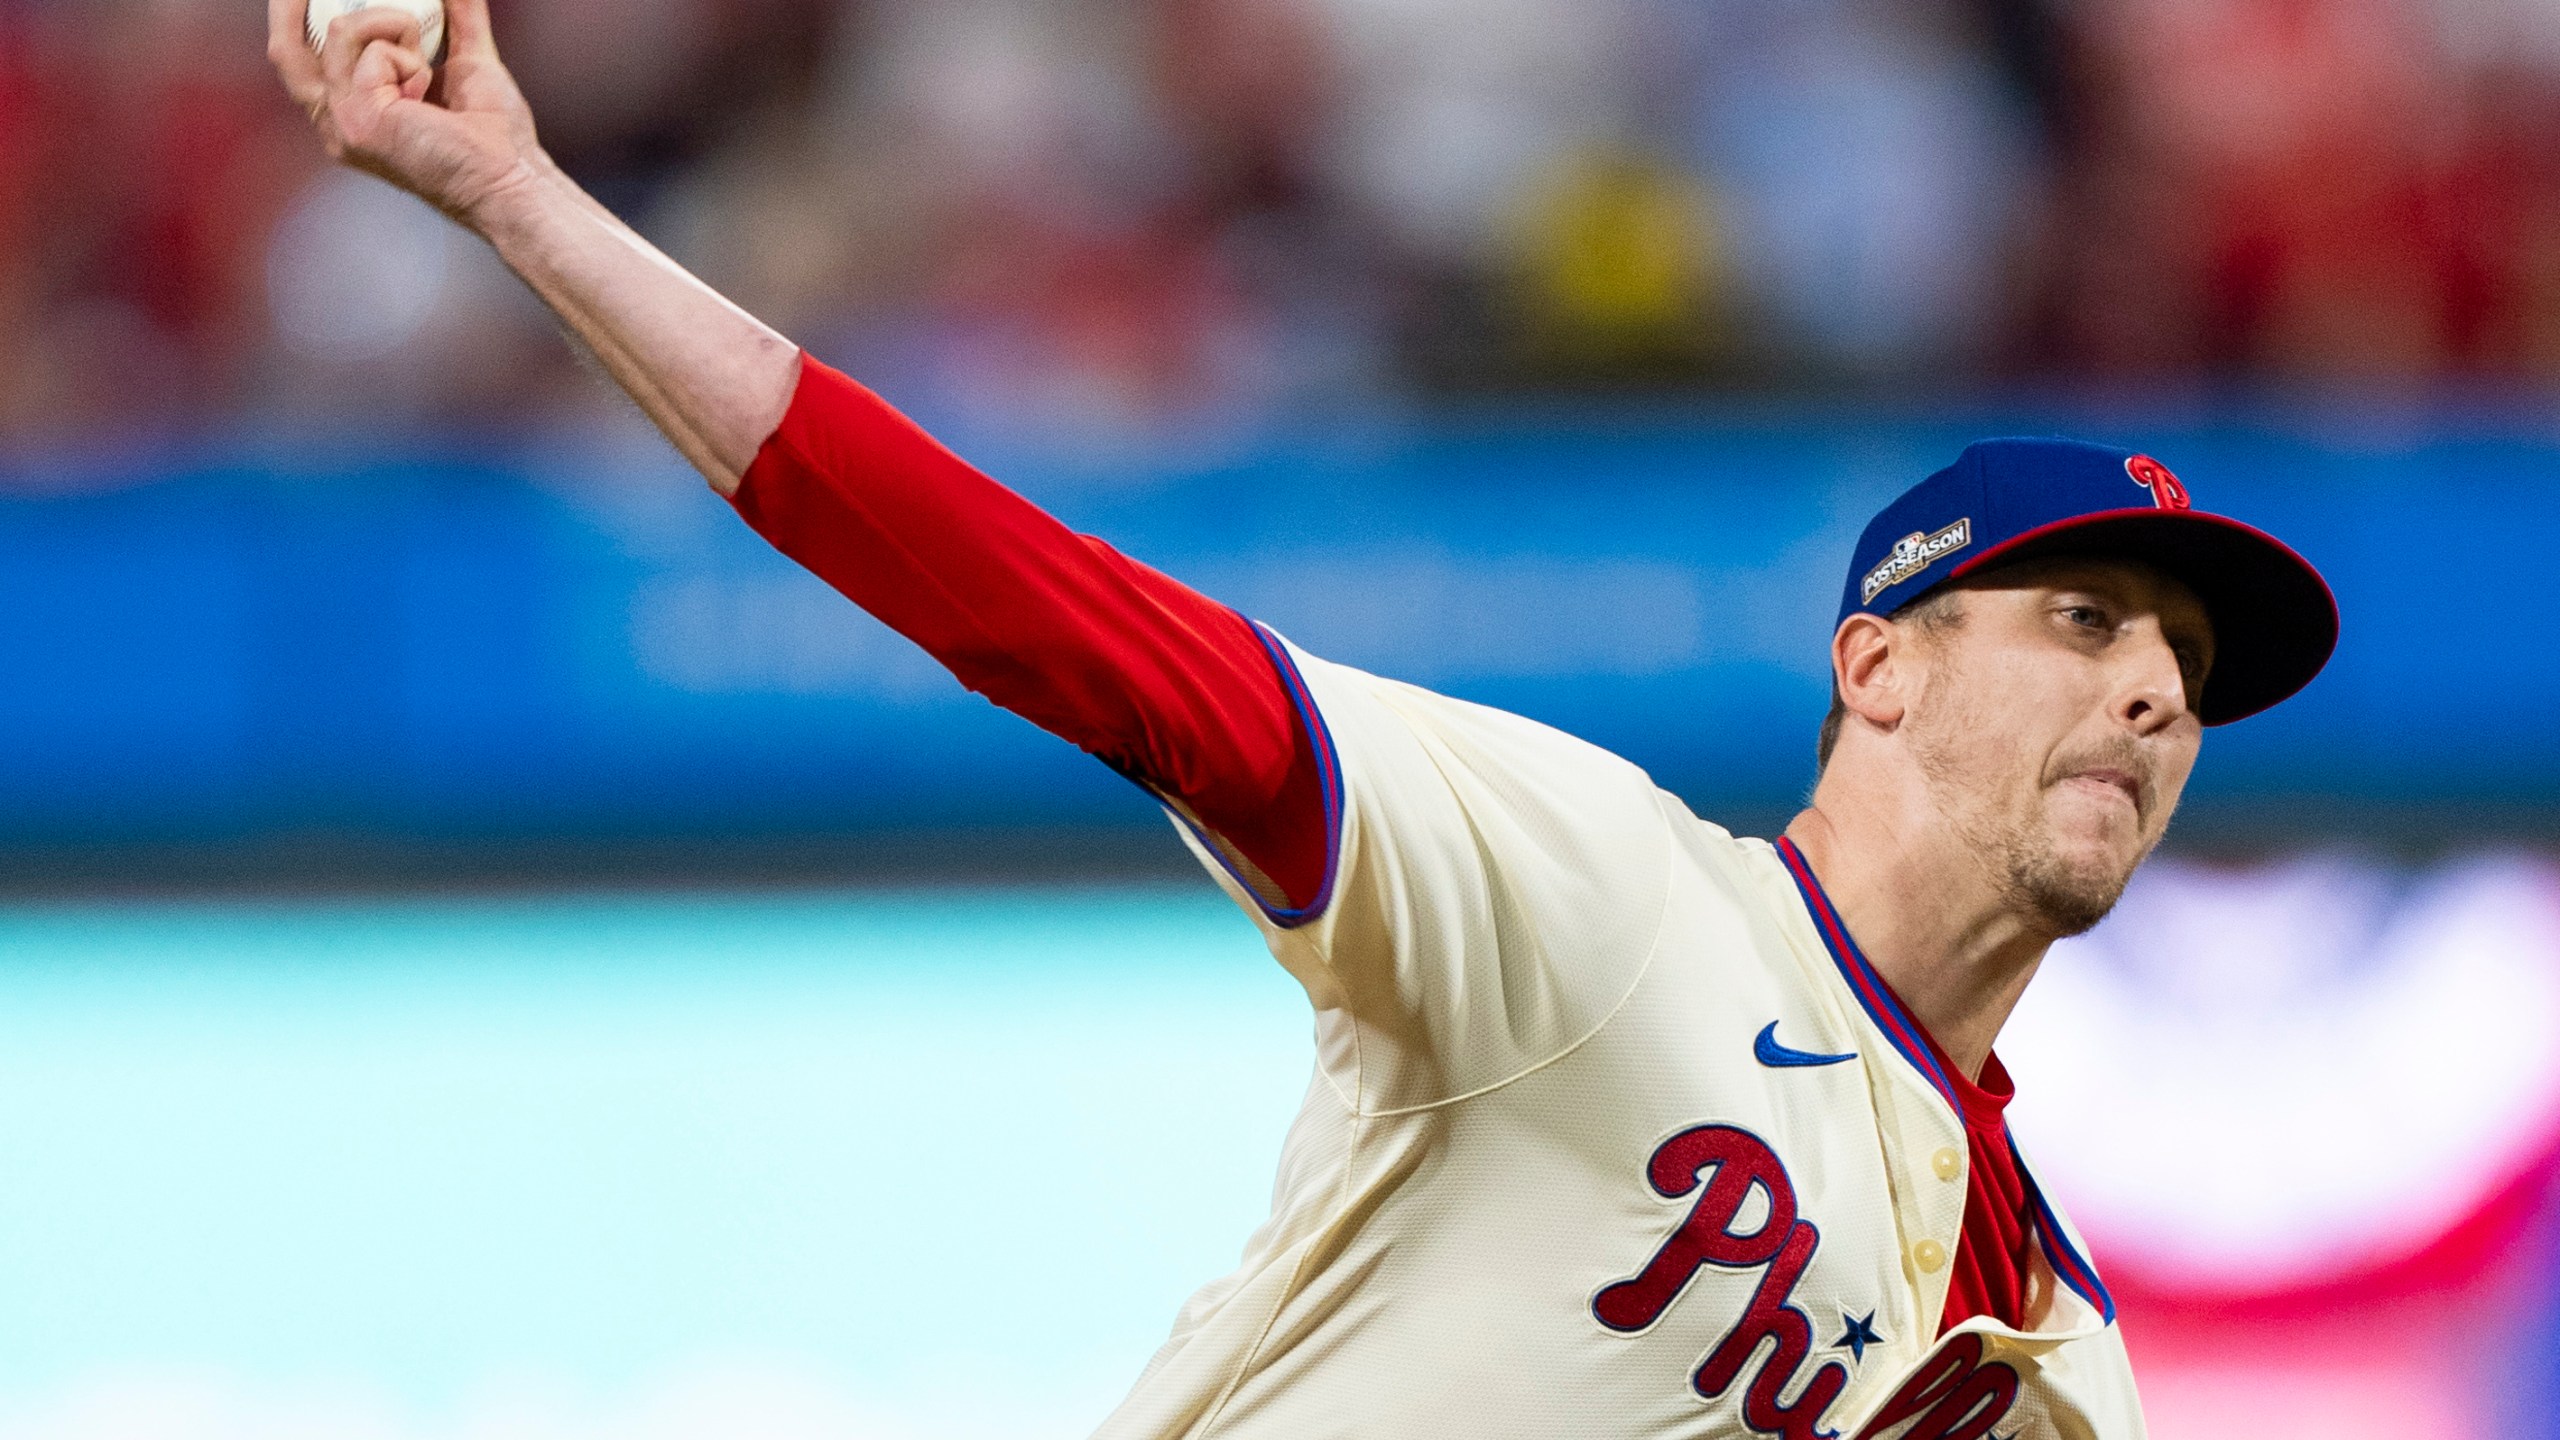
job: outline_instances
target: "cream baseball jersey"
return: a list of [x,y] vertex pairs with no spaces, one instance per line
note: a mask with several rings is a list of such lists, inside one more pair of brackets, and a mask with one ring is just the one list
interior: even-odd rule
[[2027,1330],[1980,1319],[1937,1333],[1966,1194],[1965,1141],[1949,1084],[1790,846],[1734,837],[1696,817],[1628,761],[1528,720],[1318,660],[1274,642],[1322,761],[1333,847],[1324,894],[1295,912],[1211,836],[1185,832],[1315,1005],[1317,1070],[1283,1151],[1271,1212],[1236,1271],[1198,1291],[1102,1436],[1306,1440],[1337,1436],[1873,1437],[1877,1440],[2134,1440],[2145,1432],[2111,1304],[2067,1220],[2040,1197]]

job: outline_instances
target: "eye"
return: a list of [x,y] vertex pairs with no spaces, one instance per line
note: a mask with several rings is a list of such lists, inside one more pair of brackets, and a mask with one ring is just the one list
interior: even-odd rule
[[2108,629],[2108,617],[2102,609],[2093,604],[2073,604],[2063,608],[2060,613],[2070,624],[2094,630]]

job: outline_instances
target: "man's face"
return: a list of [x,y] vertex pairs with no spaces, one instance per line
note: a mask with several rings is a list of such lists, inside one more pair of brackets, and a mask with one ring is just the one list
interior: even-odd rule
[[2204,607],[2186,586],[2143,564],[2114,560],[2056,559],[2021,563],[1961,582],[1950,619],[1913,625],[1925,670],[1904,722],[1910,745],[1933,794],[1963,841],[1985,856],[2019,913],[2058,936],[2083,932],[2107,914],[2137,866],[2163,834],[2197,756],[2202,728],[2191,708],[2213,660],[2213,638]]

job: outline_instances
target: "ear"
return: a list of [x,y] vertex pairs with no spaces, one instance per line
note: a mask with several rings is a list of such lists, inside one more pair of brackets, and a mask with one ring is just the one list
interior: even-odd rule
[[1906,653],[1912,638],[1890,620],[1860,612],[1842,622],[1834,637],[1831,656],[1836,688],[1847,712],[1883,730],[1897,727],[1907,711],[1907,687],[1911,677]]

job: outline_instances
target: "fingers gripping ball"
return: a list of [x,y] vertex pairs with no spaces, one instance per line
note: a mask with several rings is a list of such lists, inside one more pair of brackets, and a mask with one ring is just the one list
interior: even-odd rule
[[309,0],[306,23],[307,36],[315,50],[323,44],[328,25],[340,15],[375,6],[406,12],[418,20],[421,34],[420,49],[430,63],[439,61],[444,40],[445,20],[442,0]]

